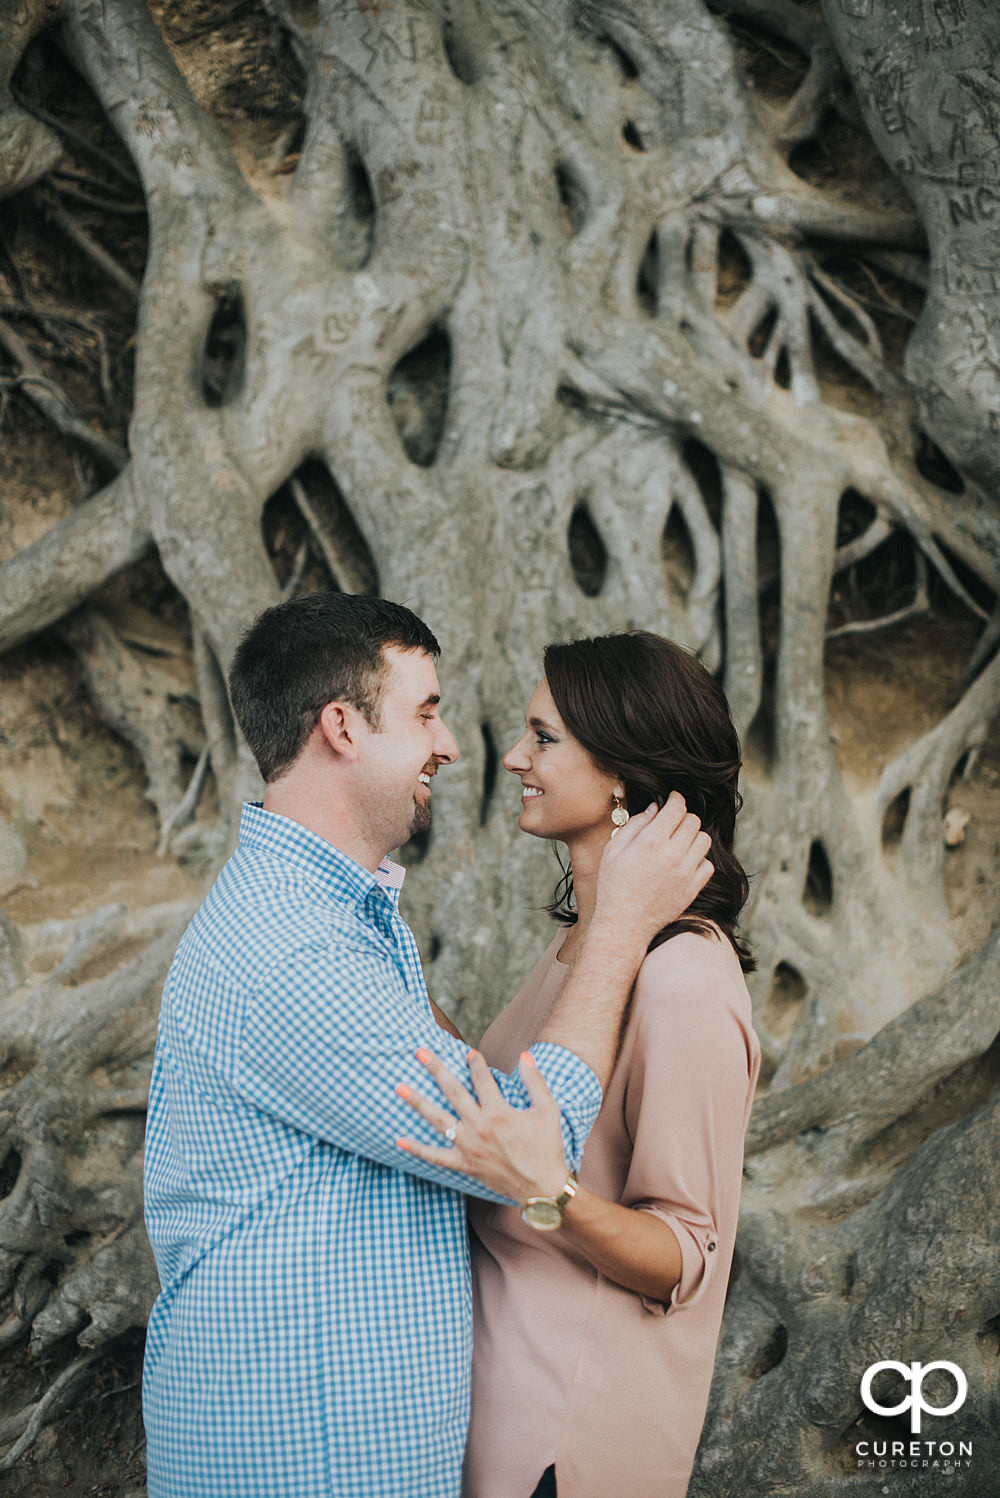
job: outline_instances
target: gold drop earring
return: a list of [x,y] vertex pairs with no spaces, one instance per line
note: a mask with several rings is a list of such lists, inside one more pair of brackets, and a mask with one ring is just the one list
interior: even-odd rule
[[611,813],[611,819],[614,825],[611,835],[613,837],[630,821],[630,815],[623,802],[623,798],[617,794],[613,794],[613,800],[614,804]]

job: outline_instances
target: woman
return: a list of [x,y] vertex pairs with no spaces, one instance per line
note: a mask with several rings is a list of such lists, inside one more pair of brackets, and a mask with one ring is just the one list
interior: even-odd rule
[[683,1498],[703,1423],[736,1231],[744,1135],[760,1061],[743,974],[754,964],[735,927],[747,894],[747,878],[733,851],[740,749],[723,692],[692,654],[655,635],[636,632],[547,647],[544,676],[529,704],[526,730],[503,763],[522,782],[521,830],[568,846],[570,864],[550,908],[560,930],[514,1000],[488,1029],[479,1047],[489,1064],[509,1071],[544,1023],[593,912],[598,864],[607,840],[630,815],[678,790],[712,839],[713,876],[685,915],[657,935],[638,975],[612,1076],[586,1150],[576,1193],[566,1201],[558,1231],[539,1231],[515,1209],[471,1200],[475,1313],[473,1399],[465,1478],[466,1498],[607,1498]]

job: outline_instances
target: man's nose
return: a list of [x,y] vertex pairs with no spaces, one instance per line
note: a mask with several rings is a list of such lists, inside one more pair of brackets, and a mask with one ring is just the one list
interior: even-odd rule
[[459,756],[460,750],[457,741],[443,720],[439,720],[439,730],[434,749],[435,758],[442,763],[454,763]]

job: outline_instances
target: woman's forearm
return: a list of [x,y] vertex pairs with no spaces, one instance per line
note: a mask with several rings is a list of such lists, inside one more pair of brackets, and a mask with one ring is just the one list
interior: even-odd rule
[[652,1213],[622,1206],[580,1187],[567,1206],[559,1233],[607,1278],[636,1293],[665,1303],[681,1277],[682,1265],[680,1246],[671,1228]]
[[429,999],[430,1004],[436,1025],[461,1041],[465,1040],[449,1016],[443,1012],[433,999]]

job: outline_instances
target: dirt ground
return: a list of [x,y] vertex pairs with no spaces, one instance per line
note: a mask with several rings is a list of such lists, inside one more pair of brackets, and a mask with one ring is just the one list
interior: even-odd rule
[[[138,1382],[141,1375],[141,1343],[137,1336],[118,1348],[115,1356],[101,1363],[100,1372],[90,1380],[83,1395],[62,1422],[43,1428],[31,1451],[3,1479],[4,1498],[145,1498],[145,1438],[142,1426]],[[44,1388],[45,1368],[32,1369],[25,1353],[20,1362],[25,1366],[9,1369],[0,1393],[21,1373],[28,1387],[32,1380]]]
[[[963,672],[977,634],[970,617],[942,599],[936,611],[881,632],[831,641],[827,654],[826,697],[836,749],[852,790],[863,796],[874,787],[885,765],[942,718],[955,705],[963,689]],[[985,745],[951,781],[941,815],[968,813],[959,842],[947,850],[945,885],[953,935],[964,961],[971,957],[1000,921],[1000,884],[996,873],[1000,860],[1000,740],[995,731]]]

